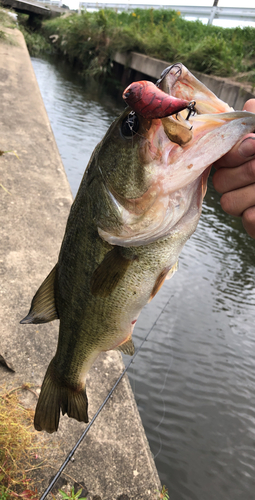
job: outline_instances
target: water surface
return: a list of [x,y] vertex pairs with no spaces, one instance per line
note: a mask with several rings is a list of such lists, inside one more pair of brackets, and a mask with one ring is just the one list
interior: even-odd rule
[[[134,334],[134,341],[137,347],[162,310],[166,306],[148,340],[129,371],[129,376],[144,426],[162,483],[168,487],[170,500],[255,500],[255,294],[254,289],[255,267],[255,243],[243,230],[240,220],[232,218],[222,212],[218,196],[209,183],[202,216],[196,232],[185,246],[180,258],[179,270],[171,280],[167,281],[156,297],[143,311],[137,323]],[[121,109],[121,105],[109,94],[95,85],[86,86],[64,65],[33,58],[32,62],[52,127],[73,193],[75,194],[92,151]]]

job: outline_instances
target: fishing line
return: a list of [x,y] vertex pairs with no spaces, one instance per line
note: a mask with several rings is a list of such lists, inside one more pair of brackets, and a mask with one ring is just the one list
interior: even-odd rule
[[156,454],[157,455],[153,455],[154,460],[156,459],[161,452],[162,448],[162,441],[160,433],[158,431],[163,422],[165,417],[166,409],[165,401],[161,394],[162,394],[165,388],[167,379],[172,366],[173,360],[173,354],[171,360],[171,361],[168,366],[168,368],[163,385],[159,393],[160,396],[163,404],[163,411],[162,416],[160,421],[156,426],[154,430],[157,431],[158,436],[159,440],[159,448]]
[[100,413],[112,395],[114,391],[133,362],[135,358],[147,340],[150,334],[154,328],[157,322],[161,316],[164,312],[169,302],[171,297],[170,297],[162,309],[140,345],[137,349],[129,362],[115,383],[103,402],[98,409],[76,443],[68,455],[58,471],[52,480],[48,487],[40,498],[40,500],[44,500],[51,491],[53,487],[61,475],[65,468],[68,464],[75,452],[85,437]]

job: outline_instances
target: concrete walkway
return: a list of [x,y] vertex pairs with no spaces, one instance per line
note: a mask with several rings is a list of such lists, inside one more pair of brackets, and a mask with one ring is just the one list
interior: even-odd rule
[[[9,30],[16,45],[0,43],[0,150],[12,152],[0,156],[0,209],[1,227],[0,250],[0,315],[1,333],[0,354],[15,368],[15,374],[0,365],[1,386],[10,389],[27,383],[35,385],[34,391],[38,393],[47,366],[55,351],[58,332],[58,321],[42,325],[20,325],[19,321],[26,315],[32,298],[38,287],[55,264],[72,200],[70,189],[42,100],[23,37],[17,29]],[[125,377],[98,418],[67,468],[63,477],[71,482],[83,482],[88,490],[88,500],[153,500],[159,498],[155,491],[160,489],[160,483],[129,383]],[[39,433],[42,444],[48,443],[38,460],[46,454],[46,467],[39,472],[37,477],[39,494],[43,492],[86,426],[62,416],[58,433],[51,436]],[[89,402],[89,414],[91,419],[123,369],[123,364],[119,354],[112,351],[108,354],[100,357],[90,371],[87,387]],[[26,403],[32,406],[36,405],[36,396],[27,391]]]

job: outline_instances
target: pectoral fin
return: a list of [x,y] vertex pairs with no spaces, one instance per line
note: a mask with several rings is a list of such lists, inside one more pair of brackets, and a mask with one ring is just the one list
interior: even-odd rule
[[168,268],[163,269],[163,270],[159,275],[155,283],[150,296],[149,302],[151,301],[160,289],[162,286],[165,280],[166,279],[170,279],[173,275],[178,269],[178,260],[170,269]]
[[165,279],[167,280],[171,279],[174,274],[178,271],[179,265],[179,261],[177,260],[176,262],[168,272]]
[[148,302],[150,302],[161,288],[170,270],[168,269],[170,268],[166,268],[159,274],[158,278],[157,278],[151,293],[150,298]]
[[91,293],[95,296],[106,297],[110,295],[124,276],[126,272],[132,261],[132,260],[126,258],[122,255],[121,250],[117,245],[111,251],[106,254],[101,264],[97,267],[92,276],[91,281]]
[[56,265],[44,281],[36,293],[32,301],[30,310],[28,314],[24,319],[19,322],[22,324],[36,324],[49,322],[59,318],[55,303],[55,286],[57,263]]

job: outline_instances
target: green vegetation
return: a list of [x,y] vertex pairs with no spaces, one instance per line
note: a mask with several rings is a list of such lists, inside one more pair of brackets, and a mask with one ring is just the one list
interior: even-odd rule
[[[113,10],[102,10],[91,13],[85,11],[80,15],[76,13],[70,13],[33,25],[28,23],[28,16],[19,14],[18,19],[20,28],[24,35],[30,54],[34,56],[44,53],[55,53],[60,54],[72,64],[77,67],[82,76],[95,76],[110,75],[113,55],[117,51],[135,51],[171,62],[182,61],[189,69],[199,71],[204,73],[233,78],[242,82],[249,82],[255,86],[255,29],[250,27],[226,29],[214,26],[203,25],[200,21],[193,22],[184,20],[176,11],[170,10],[136,9],[132,12],[124,12],[118,13]],[[2,25],[16,24],[2,8],[0,12],[0,41],[5,38],[5,33],[1,29]]]
[[20,31],[22,32],[29,52],[31,56],[37,56],[43,53],[49,53],[53,52],[50,41],[44,37],[41,33],[41,20],[39,20],[35,17],[33,21],[33,24],[29,23],[29,15],[19,13],[18,18],[18,22]]
[[28,25],[28,15],[20,14],[18,16],[18,23],[15,18],[16,14],[13,10],[13,12],[9,9],[0,8],[0,43],[2,42],[14,45],[16,44],[15,40],[6,28],[10,28],[12,29],[18,27],[23,34],[30,54],[36,56],[40,53],[52,52],[51,45],[39,31],[34,31],[41,28],[41,23],[36,26],[35,25],[32,27]]
[[59,492],[63,500],[87,500],[87,497],[80,497],[80,496],[82,492],[82,488],[80,489],[75,493],[74,489],[74,485],[71,489],[69,494],[62,490],[59,490]]
[[16,26],[16,22],[15,19],[7,12],[13,12],[9,9],[8,11],[5,9],[0,8],[0,27],[13,28],[17,27]]
[[31,56],[38,56],[39,54],[46,53],[50,53],[52,52],[52,48],[48,40],[46,40],[44,36],[39,32],[32,31],[32,30],[23,25],[24,24],[19,23],[19,28],[20,30],[23,34],[28,50]]
[[159,494],[159,499],[164,500],[169,500],[168,490],[165,485],[162,488],[161,492]]
[[[14,17],[12,15],[8,14],[7,10],[0,8],[0,43],[2,42],[14,45],[15,43],[14,39],[13,38],[10,33],[9,34],[5,28],[10,28],[12,29],[16,27],[16,21]],[[13,13],[9,10],[11,14]]]
[[115,51],[135,51],[171,62],[181,61],[191,69],[210,74],[235,77],[241,72],[246,81],[255,82],[254,64],[255,60],[255,29],[250,27],[229,29],[203,25],[200,21],[192,22],[184,20],[176,11],[169,10],[137,9],[131,13],[123,12],[119,14],[112,10],[102,10],[92,13],[84,12],[80,15],[76,14],[69,15],[45,21],[42,26],[42,32],[47,40],[51,40],[54,50],[66,57],[71,63],[77,65],[84,75],[100,75],[111,72],[111,60]]

